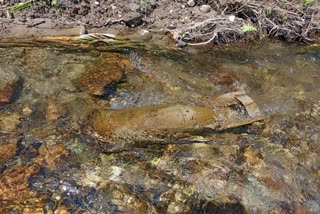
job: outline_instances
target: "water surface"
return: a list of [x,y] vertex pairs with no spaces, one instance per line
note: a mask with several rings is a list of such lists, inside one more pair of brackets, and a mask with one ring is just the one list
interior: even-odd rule
[[[300,44],[290,44],[277,41],[262,41],[258,43],[234,46],[187,48],[179,50],[150,51],[124,49],[118,53],[107,52],[100,48],[78,48],[36,45],[0,47],[0,75],[23,78],[23,90],[15,102],[0,106],[0,154],[9,154],[0,161],[0,205],[3,213],[40,213],[49,211],[79,213],[295,213],[320,213],[319,127],[320,123],[320,48]],[[117,109],[174,103],[193,105],[208,105],[215,96],[244,89],[252,97],[266,117],[264,122],[226,131],[204,133],[204,137],[210,139],[211,143],[183,144],[139,144],[131,150],[115,152],[96,139],[88,137],[82,131],[88,112],[95,108]],[[107,87],[82,87],[78,80],[82,75],[87,79],[108,69],[124,74],[120,81],[113,82]]]

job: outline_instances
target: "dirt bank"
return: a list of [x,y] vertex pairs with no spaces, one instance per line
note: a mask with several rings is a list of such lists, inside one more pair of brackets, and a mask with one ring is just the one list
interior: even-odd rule
[[216,1],[210,0],[132,0],[128,1],[120,0],[57,0],[37,1],[15,0],[0,0],[0,38],[17,37],[30,37],[48,35],[75,35],[86,32],[107,32],[111,30],[125,30],[135,28],[141,28],[157,32],[171,32],[173,36],[180,44],[226,43],[264,37],[275,37],[290,41],[299,41],[312,42],[319,41],[320,25],[320,1],[312,0],[275,1],[267,0],[262,1],[250,0],[220,0]]

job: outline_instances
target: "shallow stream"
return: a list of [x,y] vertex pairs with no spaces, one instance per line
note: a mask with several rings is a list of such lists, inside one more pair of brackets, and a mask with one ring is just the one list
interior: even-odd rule
[[[21,88],[9,102],[0,105],[0,213],[7,213],[299,213],[320,213],[320,47],[298,44],[290,44],[272,40],[236,46],[207,47],[176,49],[153,47],[152,51],[126,48],[114,52],[94,47],[77,47],[46,45],[0,45],[0,85],[17,79]],[[186,105],[207,106],[215,96],[240,90],[244,90],[256,103],[265,117],[263,121],[231,129],[191,134],[211,140],[201,143],[172,143],[180,140],[164,143],[147,143],[153,135],[142,136],[130,133],[121,139],[140,141],[130,149],[115,150],[106,142],[86,135],[83,129],[86,123],[88,113],[94,109],[118,109],[179,103]],[[167,135],[156,133],[168,142]]]

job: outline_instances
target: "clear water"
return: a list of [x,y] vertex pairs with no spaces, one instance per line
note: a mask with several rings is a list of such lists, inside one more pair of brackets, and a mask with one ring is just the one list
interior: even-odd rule
[[[320,213],[319,127],[320,123],[320,48],[301,44],[289,44],[277,41],[262,41],[257,43],[238,46],[206,47],[159,51],[126,50],[122,53],[105,53],[103,49],[44,46],[12,46],[0,48],[0,64],[1,74],[12,73],[24,79],[23,90],[18,100],[11,104],[1,106],[0,111],[3,121],[11,115],[19,115],[14,129],[8,127],[2,122],[0,136],[2,148],[6,149],[9,143],[18,145],[15,153],[11,158],[1,161],[0,192],[4,212],[17,212],[59,210],[67,209],[71,212],[112,213],[121,212],[134,213],[240,213],[293,212]],[[233,130],[211,135],[212,144],[150,145],[139,146],[133,150],[116,153],[101,152],[98,141],[83,136],[82,129],[88,112],[93,108],[105,108],[116,109],[172,103],[199,105],[207,104],[216,95],[244,89],[256,102],[266,117],[264,126],[250,126],[242,130]],[[113,63],[117,56],[124,58],[120,63],[129,62],[124,68],[125,76],[110,97],[94,96],[75,87],[75,80],[92,65],[103,67],[108,63]],[[10,175],[15,167],[31,171],[17,181]],[[12,187],[15,183],[28,186],[27,191]],[[41,168],[33,171],[27,167],[37,163]],[[7,193],[22,195],[18,201]],[[47,153],[40,148],[47,148]]]

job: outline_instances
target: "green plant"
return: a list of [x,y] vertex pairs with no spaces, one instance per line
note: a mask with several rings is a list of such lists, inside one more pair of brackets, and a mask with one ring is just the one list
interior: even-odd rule
[[302,0],[302,3],[305,4],[311,4],[315,1],[313,0]]
[[20,5],[14,6],[9,10],[11,14],[12,13],[20,10],[27,8],[31,6],[33,1],[27,1],[29,2],[22,3],[18,4]]
[[243,25],[241,28],[242,32],[244,32],[257,31],[256,27],[252,25]]
[[58,0],[52,0],[51,3],[52,6],[56,6],[58,2]]
[[8,8],[7,12],[10,16],[11,15],[16,12],[30,7],[39,3],[42,4],[47,5],[49,7],[50,3],[52,7],[53,6],[56,6],[58,2],[58,0],[50,0],[50,2],[49,2],[42,0],[36,1],[38,0],[32,0],[22,3],[19,4],[15,6]]

